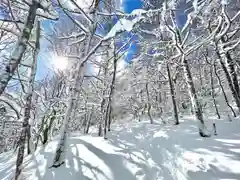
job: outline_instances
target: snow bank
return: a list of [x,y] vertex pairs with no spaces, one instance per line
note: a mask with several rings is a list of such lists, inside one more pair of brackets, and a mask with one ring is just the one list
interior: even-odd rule
[[[24,171],[23,176],[29,180],[67,180],[75,180],[79,179],[84,180],[177,180],[201,180],[240,179],[240,133],[239,128],[240,122],[235,119],[232,123],[225,120],[220,121],[216,121],[218,133],[220,135],[205,139],[199,137],[195,123],[192,118],[188,118],[178,126],[155,124],[152,125],[147,122],[138,123],[134,122],[122,125],[115,125],[113,131],[108,136],[108,141],[98,137],[94,134],[90,136],[77,137],[71,136],[68,140],[67,144],[66,163],[59,168],[50,168],[55,150],[58,142],[54,140],[44,147],[38,149],[34,156],[28,156],[24,161]],[[0,155],[0,180],[8,180],[12,178],[14,174],[15,162],[15,157],[11,151]]]

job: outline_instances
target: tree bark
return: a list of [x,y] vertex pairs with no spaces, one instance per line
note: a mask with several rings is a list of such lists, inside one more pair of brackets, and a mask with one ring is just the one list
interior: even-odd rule
[[56,110],[53,109],[52,114],[51,118],[50,116],[49,124],[47,121],[46,124],[47,124],[45,129],[43,131],[43,139],[42,143],[43,145],[47,143],[48,142],[49,134],[50,129],[51,131],[52,125],[53,123],[56,118]]
[[99,134],[101,137],[101,132],[103,120],[104,122],[104,128],[103,133],[104,133],[103,135],[104,139],[107,139],[106,134],[107,136],[107,130],[108,118],[107,114],[108,114],[107,110],[108,112],[108,103],[106,107],[106,101],[109,100],[105,98],[106,93],[107,91],[106,79],[107,71],[107,67],[105,67],[104,70],[104,88],[106,88],[106,89],[103,90],[103,95],[102,93],[103,98],[101,104],[101,110],[102,116],[100,117],[102,117],[99,128],[100,128],[99,130]]
[[153,124],[153,120],[151,114],[151,107],[150,98],[148,86],[148,81],[146,84],[147,100],[148,99],[147,107],[147,111],[149,119],[151,124]]
[[172,100],[173,108],[174,112],[175,124],[177,125],[179,124],[179,120],[177,106],[175,96],[175,89],[174,84],[172,80],[171,74],[168,62],[167,64],[167,68],[168,78],[170,89]]
[[[56,152],[53,163],[52,167],[56,167],[56,168],[60,166],[64,163],[64,158],[65,153],[64,153],[67,135],[68,129],[68,123],[70,120],[72,112],[73,106],[74,108],[74,103],[76,100],[77,95],[79,86],[81,86],[83,82],[85,70],[86,70],[86,63],[84,62],[78,62],[78,64],[76,70],[73,72],[72,77],[74,77],[74,81],[70,88],[69,97],[67,107],[64,118],[63,123],[60,134],[60,140],[57,147]],[[83,43],[80,47],[80,49],[83,49],[81,56],[82,57],[84,57],[87,53],[89,49],[91,38],[91,36],[89,36],[86,41],[87,45],[85,44]],[[78,74],[74,76],[74,73],[75,73]]]
[[228,66],[230,73],[231,76],[233,81],[233,84],[237,94],[238,94],[239,99],[240,97],[240,90],[238,80],[237,74],[235,69],[233,59],[232,60],[231,56],[229,52],[226,53],[226,57],[228,65]]
[[225,101],[227,105],[230,109],[232,112],[234,117],[236,117],[236,114],[233,108],[230,104],[229,102],[226,94],[223,86],[221,82],[221,80],[217,72],[216,64],[214,61],[214,71],[216,76],[218,80],[218,82],[221,88]]
[[[227,68],[224,62],[223,61],[221,56],[219,55],[220,59],[220,63],[223,70],[225,74],[225,76],[227,80],[229,86],[235,101],[238,108],[239,113],[240,111],[240,100],[237,92],[236,91],[234,86],[230,75],[228,70],[227,69]],[[218,54],[220,53],[216,53]]]
[[220,115],[217,105],[216,101],[215,94],[214,82],[212,81],[214,81],[213,76],[213,68],[211,64],[210,70],[210,74],[211,88],[212,92],[211,93],[213,99],[214,107],[215,107],[216,113],[218,117],[219,120],[221,118]]
[[32,4],[29,9],[27,18],[26,23],[24,26],[23,31],[15,48],[13,52],[9,62],[2,74],[0,74],[0,95],[3,93],[9,82],[12,78],[17,68],[20,63],[24,53],[26,51],[27,45],[28,42],[34,25],[34,20],[35,22],[37,8],[39,7],[39,3],[38,3],[35,1],[33,1]]
[[210,133],[209,135],[206,131],[205,122],[204,124],[203,114],[201,110],[201,105],[197,96],[193,81],[191,73],[188,62],[184,55],[182,55],[182,63],[184,72],[184,76],[185,76],[188,87],[189,93],[191,98],[192,106],[193,107],[195,116],[198,121],[199,125],[199,135],[203,137],[210,137]]
[[88,134],[89,133],[89,129],[91,124],[91,120],[93,112],[93,106],[91,112],[90,110],[90,115],[88,117],[87,126],[86,124],[85,134]]
[[114,45],[113,54],[114,58],[113,63],[113,72],[112,81],[110,87],[109,100],[108,105],[109,103],[108,110],[108,131],[110,131],[110,128],[112,120],[112,101],[114,93],[115,85],[116,78],[117,64],[118,59],[117,59],[115,51],[115,43]]
[[[226,52],[226,54],[224,55],[226,59],[226,64],[229,66],[227,66],[229,70],[231,77],[232,77],[233,85],[237,94],[239,99],[240,99],[240,90],[238,80],[237,74],[234,65],[235,67],[234,62],[231,56],[230,52]],[[226,41],[224,37],[221,38],[222,43],[225,43]]]
[[18,180],[22,170],[22,166],[23,162],[25,145],[26,137],[26,135],[30,133],[30,124],[29,126],[30,113],[32,105],[32,98],[34,85],[34,81],[36,73],[37,65],[37,60],[38,54],[40,50],[40,23],[38,20],[37,27],[36,45],[35,49],[32,64],[31,70],[30,71],[30,75],[28,83],[28,88],[26,97],[25,101],[24,116],[22,127],[22,129],[19,142],[19,147],[16,164],[15,180]]

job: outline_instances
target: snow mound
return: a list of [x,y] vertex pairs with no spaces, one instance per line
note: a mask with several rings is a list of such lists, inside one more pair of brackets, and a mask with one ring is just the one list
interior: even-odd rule
[[[232,123],[225,120],[216,122],[219,135],[205,139],[199,137],[194,121],[190,118],[181,123],[179,126],[156,124],[151,125],[147,122],[138,123],[134,122],[122,125],[115,125],[112,132],[108,135],[108,140],[104,140],[95,135],[78,137],[74,136],[69,137],[67,144],[66,162],[59,168],[50,168],[54,155],[58,140],[54,140],[44,147],[39,148],[35,154],[24,159],[24,168],[23,177],[29,180],[80,180],[176,180],[199,180],[240,179],[240,133],[239,128],[240,122],[235,119]],[[14,174],[16,155],[12,152],[8,152],[0,155],[0,180],[10,180]]]

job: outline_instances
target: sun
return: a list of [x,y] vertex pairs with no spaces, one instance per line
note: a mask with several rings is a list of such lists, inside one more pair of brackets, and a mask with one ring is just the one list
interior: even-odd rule
[[66,69],[68,65],[68,61],[67,58],[59,56],[54,56],[52,59],[52,64],[54,69],[63,71],[64,70]]

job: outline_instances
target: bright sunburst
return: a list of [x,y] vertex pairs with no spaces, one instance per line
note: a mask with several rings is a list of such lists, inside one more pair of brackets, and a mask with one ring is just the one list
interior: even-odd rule
[[62,70],[61,71],[66,69],[68,65],[68,63],[67,58],[59,56],[54,56],[52,59],[52,64],[54,69],[58,70]]

